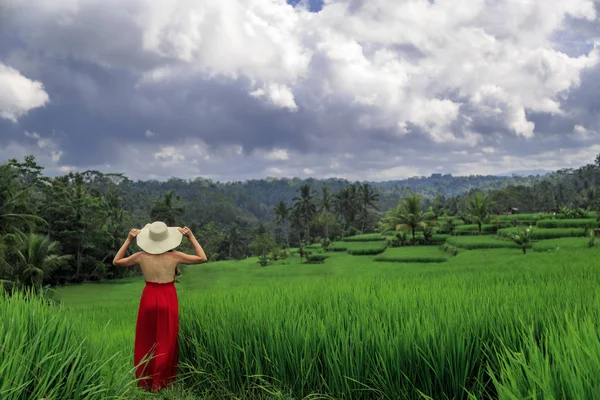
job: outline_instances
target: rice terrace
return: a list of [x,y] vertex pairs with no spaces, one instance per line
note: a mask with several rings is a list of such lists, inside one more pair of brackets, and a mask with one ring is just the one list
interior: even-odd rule
[[600,400],[600,0],[0,0],[0,400]]
[[[274,399],[330,398],[337,399],[593,399],[600,391],[599,281],[598,213],[588,208],[559,207],[552,211],[521,213],[499,209],[499,199],[518,186],[484,192],[476,190],[454,198],[428,198],[407,192],[386,213],[377,210],[389,192],[376,192],[374,184],[350,184],[333,193],[326,186],[318,193],[304,183],[288,192],[296,194],[290,206],[282,200],[273,207],[273,221],[256,226],[240,221],[221,234],[212,222],[193,227],[209,253],[209,264],[183,266],[176,287],[180,297],[179,372],[175,386],[158,394],[166,399],[214,399],[237,398]],[[13,160],[1,167],[4,295],[0,297],[1,334],[4,339],[0,356],[0,399],[112,399],[149,398],[134,383],[132,352],[136,313],[143,282],[135,268],[109,266],[112,234],[119,238],[134,219],[165,219],[174,225],[191,202],[173,198],[172,191],[154,201],[144,190],[146,183],[123,180],[118,184],[97,171],[50,179],[43,176],[33,157],[22,163]],[[147,217],[129,201],[134,192],[146,197],[151,209]],[[545,180],[524,187],[527,202],[550,181]],[[551,178],[564,185],[577,185],[577,174],[562,173]],[[71,204],[58,205],[56,193],[72,191]],[[72,256],[65,251],[80,239],[87,246]],[[79,235],[56,229],[66,223]],[[21,178],[30,177],[30,190],[21,198],[26,183]],[[63,255],[54,236],[63,241]]]

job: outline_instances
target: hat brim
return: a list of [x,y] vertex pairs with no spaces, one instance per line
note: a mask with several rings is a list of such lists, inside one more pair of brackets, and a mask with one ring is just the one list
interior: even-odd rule
[[136,237],[136,243],[142,250],[150,254],[159,254],[164,253],[179,246],[181,243],[183,235],[176,227],[168,227],[168,234],[166,240],[156,241],[150,239],[149,232],[150,224],[147,224],[138,234]]

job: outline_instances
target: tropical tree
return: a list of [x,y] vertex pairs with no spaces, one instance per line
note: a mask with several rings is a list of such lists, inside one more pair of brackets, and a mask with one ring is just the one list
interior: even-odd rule
[[39,292],[43,282],[56,268],[71,259],[72,255],[60,255],[60,243],[52,240],[47,236],[36,234],[26,234],[23,240],[22,246],[18,251],[17,279],[20,284],[32,287]]
[[322,186],[321,197],[317,199],[318,207],[318,213],[325,216],[324,220],[325,224],[325,238],[329,239],[329,222],[327,216],[332,211],[333,207],[333,195],[329,191],[328,187]]
[[344,222],[344,229],[346,230],[354,224],[358,210],[356,185],[350,185],[341,189],[334,195],[333,202],[333,209]]
[[28,226],[30,230],[37,223],[45,223],[46,221],[42,218],[33,214],[31,211],[27,210],[28,196],[34,188],[33,184],[23,188],[17,181],[18,177],[16,170],[8,164],[0,165],[0,234],[5,234],[13,232],[18,232],[24,226]]
[[246,240],[236,224],[235,224],[230,227],[226,239],[228,250],[228,255],[230,260],[235,252],[243,252],[245,248],[246,244]]
[[395,229],[406,227],[411,231],[413,242],[416,240],[415,233],[416,229],[419,228],[424,229],[434,217],[433,213],[429,211],[423,213],[420,195],[415,195],[406,196],[400,203],[395,210],[391,212],[387,219],[395,225],[401,225]]
[[360,204],[360,211],[362,215],[362,224],[361,231],[364,232],[365,224],[368,219],[368,213],[370,208],[376,209],[377,211],[378,207],[377,203],[380,197],[367,182],[360,186],[358,193],[358,200]]
[[[150,216],[153,221],[161,221],[170,226],[174,226],[177,222],[180,217],[184,215],[184,210],[182,207],[178,207],[173,204],[173,198],[174,194],[172,190],[168,190],[165,194],[163,198],[158,200],[153,207],[150,212]],[[176,196],[176,200],[180,200],[180,196]]]
[[509,233],[508,236],[509,238],[521,247],[523,254],[526,254],[527,247],[529,246],[532,240],[533,229],[530,225],[528,228],[523,228],[519,229],[517,233]]
[[314,202],[314,193],[311,189],[309,184],[304,184],[296,192],[300,191],[300,196],[293,199],[295,203],[293,207],[294,212],[297,216],[305,231],[305,240],[310,242],[310,223],[315,214],[316,214],[317,208]]
[[281,200],[279,204],[273,208],[275,215],[274,220],[283,227],[285,233],[286,241],[287,248],[289,249],[290,245],[289,244],[289,225],[288,225],[290,217],[290,213],[291,209],[286,205],[285,201]]
[[477,224],[478,228],[479,236],[482,232],[482,225],[488,223],[490,220],[490,202],[487,196],[481,193],[476,193],[467,200],[467,204],[466,209],[467,217],[471,223]]

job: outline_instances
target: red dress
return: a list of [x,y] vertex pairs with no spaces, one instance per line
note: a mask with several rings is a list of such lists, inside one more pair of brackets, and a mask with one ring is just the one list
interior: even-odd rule
[[137,319],[134,352],[134,363],[136,367],[136,376],[139,380],[137,385],[148,391],[156,392],[167,386],[175,380],[178,358],[178,330],[179,326],[178,311],[178,300],[174,282],[160,283],[147,282],[142,294]]

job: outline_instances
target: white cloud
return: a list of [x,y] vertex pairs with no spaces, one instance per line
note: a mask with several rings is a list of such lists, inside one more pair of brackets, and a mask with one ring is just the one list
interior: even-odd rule
[[597,137],[597,132],[593,130],[590,130],[581,125],[575,125],[571,136],[576,140],[587,141]]
[[154,153],[154,158],[160,161],[165,165],[169,165],[178,164],[186,158],[184,154],[173,146],[161,147],[160,151]]
[[[481,1],[371,0],[366,1],[328,0],[318,15],[288,4],[283,0],[224,0],[215,2],[131,0],[105,0],[100,7],[92,0],[30,1],[13,3],[15,25],[21,26],[21,34],[15,33],[24,44],[22,65],[14,65],[27,76],[35,76],[35,67],[25,68],[29,55],[42,52],[63,58],[73,57],[119,71],[131,71],[142,110],[161,109],[156,118],[172,115],[188,120],[225,114],[231,124],[216,122],[213,128],[190,129],[189,136],[204,135],[202,151],[179,144],[143,147],[160,170],[155,175],[177,172],[177,163],[195,159],[195,172],[225,177],[231,164],[243,159],[238,174],[260,174],[269,166],[271,173],[302,174],[305,169],[343,174],[353,169],[360,177],[393,177],[435,170],[440,166],[468,165],[477,150],[491,159],[488,169],[513,167],[498,160],[506,151],[498,137],[511,130],[513,143],[531,144],[540,128],[533,123],[532,112],[574,118],[563,109],[566,99],[580,83],[583,72],[598,67],[598,52],[593,46],[595,37],[583,37],[578,56],[559,51],[559,36],[572,24],[596,23],[597,13],[592,0]],[[255,150],[251,138],[233,136],[249,132],[233,112],[238,102],[228,109],[226,99],[201,98],[190,90],[209,80],[235,86],[235,93],[246,93],[250,101],[265,102],[276,108],[298,112],[276,121],[282,113],[250,110],[248,119],[269,126],[271,116],[286,137],[269,143],[271,149]],[[15,121],[29,110],[49,102],[41,83],[30,80],[17,71],[0,63],[0,117]],[[583,120],[565,136],[582,141],[596,137],[595,124]],[[51,159],[61,159],[62,152],[34,132],[29,137]],[[343,157],[314,156],[314,143],[332,153],[357,153],[354,164]],[[228,143],[214,153],[204,144],[221,133]],[[363,168],[359,162],[391,160],[400,148],[404,159]],[[370,145],[379,148],[393,142],[388,153],[365,157]],[[99,84],[86,94],[88,103],[104,92]],[[548,155],[540,161],[559,166],[562,154]],[[10,83],[26,90],[2,91],[8,77]],[[145,137],[166,137],[148,129]],[[292,125],[301,117],[308,123],[303,126]],[[422,157],[423,150],[432,155],[432,161]],[[296,149],[312,144],[305,154]],[[103,23],[86,23],[93,16]],[[120,162],[130,168],[126,154]],[[418,140],[417,133],[426,137],[426,144]],[[412,148],[422,153],[405,156]],[[451,157],[443,164],[439,159],[447,154]],[[190,109],[175,109],[184,102]],[[183,101],[169,103],[170,98]]]
[[291,90],[288,86],[274,83],[266,85],[266,88],[260,88],[250,92],[250,95],[257,98],[261,98],[265,97],[274,105],[280,108],[286,108],[292,111],[296,111],[298,108],[295,102],[294,96]]
[[289,159],[289,155],[288,150],[284,149],[276,148],[270,151],[264,155],[264,159],[268,160],[277,161],[277,160],[284,161]]
[[45,91],[41,82],[31,80],[24,76],[17,70],[0,62],[0,117],[15,122],[21,117],[27,114],[28,110],[44,106],[49,100],[49,96]]
[[303,169],[304,174],[309,175],[314,173],[314,170],[313,170],[309,168],[304,168],[304,171]]
[[53,165],[59,162],[63,155],[63,151],[61,150],[56,142],[50,138],[42,137],[39,133],[35,132],[24,131],[24,136],[30,139],[35,140],[36,144],[39,149],[44,150],[41,152],[36,150],[34,153],[40,154],[49,155]]

